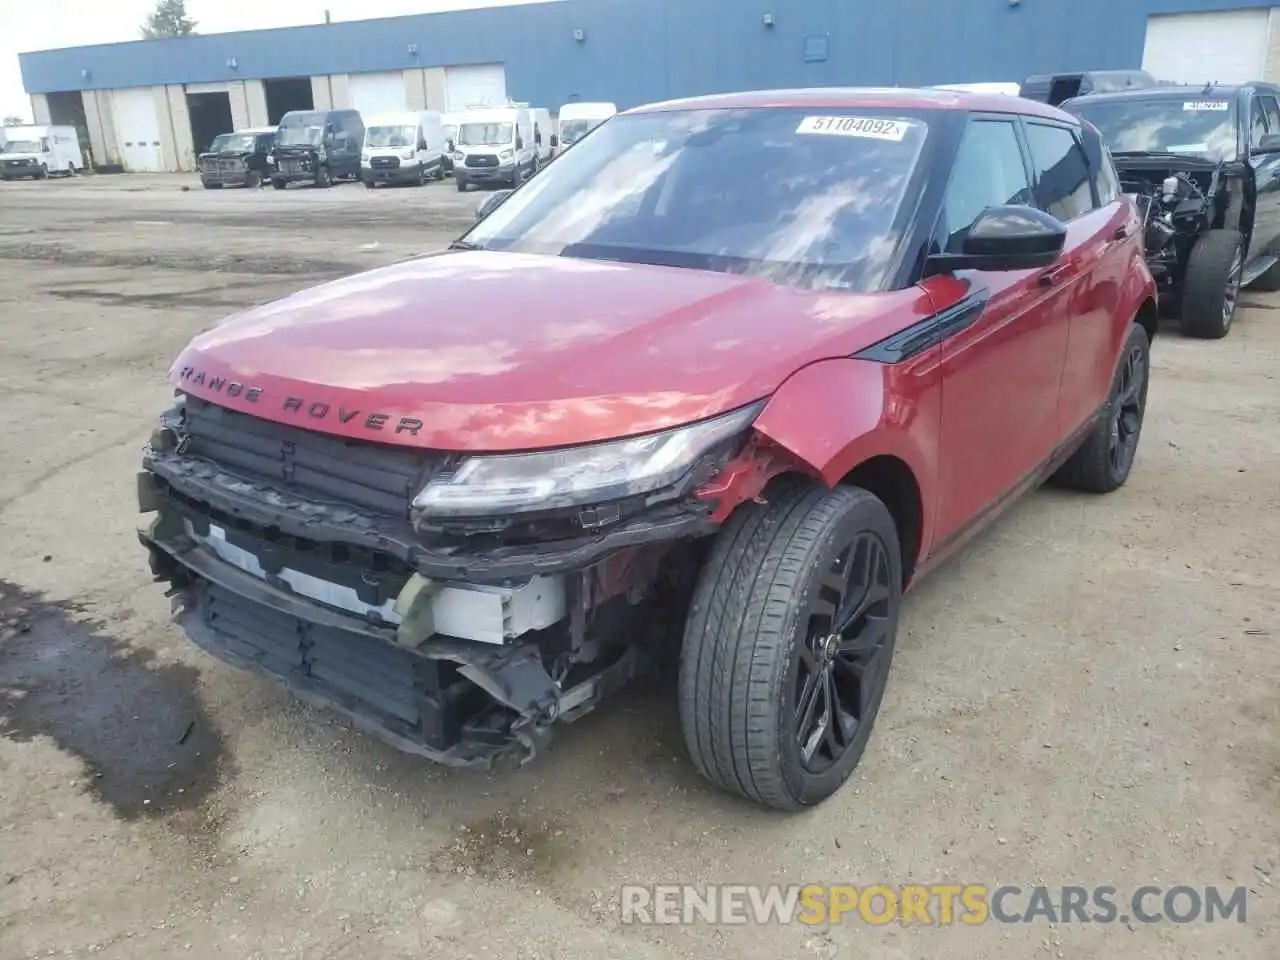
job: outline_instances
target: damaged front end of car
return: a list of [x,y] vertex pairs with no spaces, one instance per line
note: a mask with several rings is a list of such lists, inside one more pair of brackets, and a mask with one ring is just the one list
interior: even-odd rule
[[363,728],[402,749],[449,765],[481,767],[526,764],[548,743],[553,722],[575,720],[650,666],[678,630],[706,538],[736,505],[757,495],[782,464],[750,434],[760,403],[673,430],[610,442],[520,454],[470,455],[352,440],[252,416],[180,393],[147,444],[138,485],[140,510],[154,516],[141,535],[156,579],[167,584],[175,614],[191,639],[215,657],[280,681],[303,699],[337,709]]

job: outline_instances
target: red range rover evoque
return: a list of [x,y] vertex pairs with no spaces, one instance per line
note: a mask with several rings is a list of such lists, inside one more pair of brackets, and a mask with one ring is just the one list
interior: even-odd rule
[[278,679],[304,698],[334,707],[400,748],[451,765],[528,761],[549,741],[555,720],[573,721],[678,645],[681,719],[694,764],[718,786],[784,810],[818,803],[838,789],[864,752],[885,689],[904,590],[1020,494],[1050,476],[1085,491],[1110,492],[1126,482],[1139,440],[1157,310],[1134,211],[1093,128],[1060,110],[1015,98],[895,89],[783,91],[709,97],[647,106],[615,116],[500,203],[449,249],[323,285],[239,315],[195,339],[171,368],[178,396],[145,449],[139,506],[155,516],[141,537],[190,637],[213,655]]

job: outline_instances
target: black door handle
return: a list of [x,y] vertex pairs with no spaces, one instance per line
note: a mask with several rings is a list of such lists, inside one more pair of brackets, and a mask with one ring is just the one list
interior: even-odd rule
[[1113,240],[1122,240],[1128,238],[1128,229],[1126,225],[1121,225],[1114,229],[1113,236]]

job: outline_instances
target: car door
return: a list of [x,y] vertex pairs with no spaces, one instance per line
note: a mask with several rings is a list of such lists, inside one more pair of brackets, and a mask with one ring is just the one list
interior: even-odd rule
[[1280,98],[1273,92],[1260,92],[1253,99],[1251,110],[1250,159],[1257,191],[1253,231],[1248,256],[1252,260],[1267,253],[1276,253],[1280,248],[1280,150],[1263,152],[1259,148],[1265,135],[1280,135]]
[[[1059,289],[1069,315],[1069,334],[1059,398],[1060,441],[1090,421],[1108,396],[1114,363],[1126,327],[1116,323],[1115,316],[1120,307],[1122,288],[1132,250],[1127,206],[1120,200],[1118,179],[1112,167],[1100,169],[1106,160],[1097,132],[1047,120],[1027,118],[1024,122],[1033,167],[1035,204],[1068,225],[1068,235],[1062,259],[1064,275]],[[1100,172],[1107,193],[1104,203],[1098,189]]]
[[[936,536],[940,543],[951,539],[994,507],[1049,456],[1059,438],[1058,399],[1070,318],[1063,292],[1070,263],[1057,263],[1046,269],[1003,272],[958,271],[956,276],[968,289],[967,299],[980,305],[971,322],[944,342],[942,350],[943,390],[942,430],[939,445],[940,487]],[[944,199],[938,238],[946,252],[959,252],[967,228],[989,206],[1032,202],[1031,171],[1018,121],[1009,115],[971,117],[961,139]],[[939,311],[958,307],[958,303],[934,302]]]

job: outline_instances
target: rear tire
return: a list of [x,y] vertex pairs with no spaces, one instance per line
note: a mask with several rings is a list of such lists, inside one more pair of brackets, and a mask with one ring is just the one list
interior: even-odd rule
[[74,163],[69,163],[66,173],[66,178],[75,178],[77,171]]
[[[883,696],[893,652],[901,595],[902,566],[897,531],[886,505],[863,488],[829,488],[800,482],[775,485],[764,504],[750,503],[739,509],[720,532],[699,578],[687,618],[680,667],[680,713],[688,751],[701,774],[720,788],[776,809],[792,810],[821,803],[849,778],[865,748]],[[848,613],[848,629],[838,626]]]
[[287,186],[287,182],[285,180],[277,178],[272,178],[272,187],[276,190],[285,190]]
[[1150,370],[1149,340],[1145,329],[1135,322],[1130,328],[1108,399],[1099,418],[1080,446],[1054,476],[1054,481],[1059,485],[1094,493],[1110,493],[1125,484],[1135,460],[1144,417]]
[[40,170],[37,177],[42,180],[47,180],[49,176],[49,172],[48,168],[46,164],[41,164]]
[[246,176],[246,186],[254,189],[259,188],[262,184],[262,174],[256,170],[250,170]]
[[363,181],[367,189],[373,190],[375,187],[375,183],[371,179],[367,179]]
[[1191,251],[1183,282],[1181,302],[1182,329],[1185,335],[1196,338],[1217,339],[1225,337],[1230,329],[1237,307],[1243,261],[1243,245],[1240,233],[1234,230],[1211,230],[1200,237]]
[[329,168],[322,165],[317,169],[314,180],[314,186],[318,188],[327,188],[331,187],[333,182]]
[[1273,292],[1280,291],[1280,261],[1276,262],[1250,284],[1250,289],[1266,292]]
[[469,185],[466,181],[460,180],[455,180],[456,188],[458,192],[467,192]]

